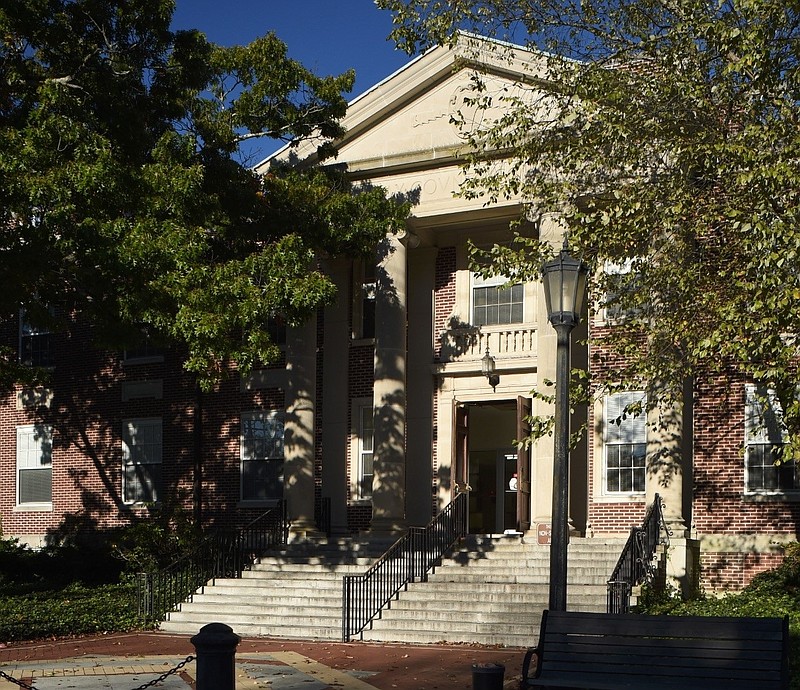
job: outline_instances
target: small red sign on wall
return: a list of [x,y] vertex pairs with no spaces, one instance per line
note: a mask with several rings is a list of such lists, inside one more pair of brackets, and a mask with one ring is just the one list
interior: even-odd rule
[[543,545],[549,545],[551,541],[552,528],[550,523],[537,523],[537,540],[538,544]]

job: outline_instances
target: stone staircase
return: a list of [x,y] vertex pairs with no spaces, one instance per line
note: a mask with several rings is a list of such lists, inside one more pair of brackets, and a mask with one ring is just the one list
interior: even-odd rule
[[[430,574],[427,582],[413,582],[359,637],[368,641],[423,643],[449,642],[526,647],[535,643],[542,610],[548,606],[549,547],[529,543],[518,537],[470,537]],[[163,631],[194,634],[209,621],[227,623],[240,635],[298,639],[341,640],[342,576],[365,573],[373,558],[344,544],[295,547],[265,558],[239,579],[218,579],[215,584],[205,587],[160,625]],[[569,610],[604,611],[606,606],[606,583],[625,541],[573,538],[568,549],[568,606]]]
[[[517,537],[471,538],[430,574],[427,582],[415,582],[361,634],[362,639],[370,641],[400,641],[416,643],[457,642],[524,647],[535,645],[543,609],[547,608],[549,595],[549,546],[527,543]],[[606,583],[626,540],[579,539],[572,538],[568,553],[567,605],[569,610],[606,611]]]
[[293,639],[342,640],[342,580],[344,575],[365,573],[374,560],[375,555],[358,549],[358,545],[337,544],[299,545],[265,556],[249,570],[243,572],[241,578],[220,579],[200,589],[189,602],[185,602],[160,625],[161,631],[177,633],[195,633],[208,622],[227,623],[239,636],[261,636]]

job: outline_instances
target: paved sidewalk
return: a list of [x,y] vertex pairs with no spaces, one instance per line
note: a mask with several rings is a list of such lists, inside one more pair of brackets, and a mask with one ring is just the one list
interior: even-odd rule
[[[238,646],[236,658],[237,690],[442,690],[446,688],[468,689],[472,687],[472,664],[494,662],[506,665],[504,689],[517,688],[524,650],[505,648],[488,648],[463,645],[406,645],[396,644],[307,642],[245,637]],[[0,647],[0,671],[38,690],[134,690],[156,680],[195,653],[189,637],[155,632],[97,636]],[[195,687],[196,665],[191,661],[153,687],[165,690],[184,690]],[[21,686],[0,676],[0,690],[13,690]]]

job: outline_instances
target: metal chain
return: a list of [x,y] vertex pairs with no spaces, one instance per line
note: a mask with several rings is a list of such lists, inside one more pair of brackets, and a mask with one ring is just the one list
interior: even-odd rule
[[[189,655],[181,662],[173,668],[163,674],[159,677],[132,690],[145,690],[160,683],[170,676],[176,674],[189,663],[195,660],[194,655]],[[4,678],[12,683],[17,685],[25,690],[38,690],[33,686],[29,685],[21,681],[17,680],[0,670],[0,678]]]
[[36,690],[36,688],[21,681],[17,680],[0,670],[0,678],[3,678],[14,684],[18,685],[18,686],[27,690]]
[[161,682],[171,675],[177,674],[182,668],[195,659],[194,655],[189,655],[185,659],[172,669],[166,672],[159,677],[132,690],[143,690],[152,687]]

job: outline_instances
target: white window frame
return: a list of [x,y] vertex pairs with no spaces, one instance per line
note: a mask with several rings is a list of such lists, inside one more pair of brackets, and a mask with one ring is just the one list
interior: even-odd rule
[[[606,395],[603,400],[602,492],[605,496],[642,496],[646,493],[647,471],[647,434],[646,393],[642,391],[624,391]],[[635,485],[636,474],[641,471],[643,476],[641,489],[609,489],[609,454],[610,448],[624,445],[643,445],[642,464],[632,464],[630,468],[617,467],[613,469],[621,476],[624,470],[628,470],[631,478],[631,486]],[[625,407],[639,403],[640,401],[643,409],[639,415],[626,415],[622,418]],[[620,425],[614,421],[621,417]]]
[[123,364],[129,365],[134,364],[139,364],[160,363],[164,361],[164,347],[151,344],[150,338],[146,336],[144,344],[140,348],[125,349],[123,353]]
[[[242,412],[240,416],[240,468],[239,472],[240,484],[239,494],[241,503],[251,505],[275,506],[283,498],[284,464],[284,449],[285,415],[283,410],[257,410]],[[281,490],[280,495],[260,497],[246,497],[245,491],[246,463],[263,463],[278,463],[277,477]],[[265,438],[263,443],[265,451],[263,454],[253,453],[253,441],[248,437],[247,422],[256,420],[267,422],[280,425],[280,438],[274,435],[270,445]]]
[[[635,315],[635,310],[622,308],[618,303],[610,308],[606,302],[617,293],[610,291],[606,291],[602,298],[602,320],[612,323],[624,321],[627,317]],[[602,270],[605,276],[626,276],[631,274],[634,270],[635,258],[627,258],[621,261],[608,260],[604,261]]]
[[[146,503],[156,503],[160,501],[163,488],[162,472],[163,468],[163,423],[160,417],[123,419],[122,424],[122,490],[123,502],[127,505],[132,505]],[[157,466],[155,479],[150,476],[153,485],[151,501],[128,497],[129,488],[128,470],[138,467],[142,468],[146,466]],[[137,481],[139,487],[142,481]]]
[[[358,409],[359,414],[358,423],[357,447],[358,451],[357,474],[357,499],[372,501],[372,483],[374,475],[374,407],[371,400],[368,404],[360,405]],[[365,472],[367,469],[366,456],[369,455],[369,473]],[[369,427],[364,423],[369,419]]]
[[[353,265],[352,320],[352,340],[367,340],[372,341],[374,337],[374,312],[377,293],[377,266],[374,259],[367,258],[354,260]],[[367,309],[366,303],[371,303],[371,308],[373,315],[373,334],[366,333],[365,322]],[[368,275],[371,270],[372,276]]]
[[[774,488],[751,488],[750,467],[750,455],[756,447],[765,449],[781,446],[787,441],[788,432],[783,421],[782,409],[775,391],[749,382],[745,387],[744,491],[746,495],[759,496],[789,496],[800,498],[800,471],[794,462],[794,487],[790,489]],[[767,464],[762,461],[761,468],[768,468]],[[778,466],[774,466],[776,473],[780,471]]]
[[[476,289],[490,288],[495,287],[499,288],[509,283],[509,279],[504,276],[496,276],[484,277],[479,274],[471,273],[469,311],[469,323],[474,326],[479,326],[475,314],[476,304],[475,295]],[[500,321],[495,324],[481,324],[480,328],[488,328],[509,326],[522,324],[526,322],[526,312],[527,292],[525,283],[513,283],[508,285],[508,291],[519,286],[522,294],[521,309],[521,318],[518,320]]]
[[[349,465],[349,475],[350,501],[354,503],[369,504],[372,500],[371,489],[368,496],[362,489],[364,478],[364,471],[363,454],[365,453],[364,432],[362,423],[364,411],[372,410],[374,426],[374,406],[372,397],[351,398],[350,405]],[[374,428],[373,430],[373,452],[374,450]]]
[[[52,510],[52,447],[53,431],[51,426],[43,424],[32,424],[16,426],[16,504],[18,508],[36,510]],[[22,502],[21,489],[22,482],[21,475],[27,471],[40,471],[49,470],[50,492],[50,499],[45,501],[30,501]]]
[[[19,314],[19,337],[18,346],[19,360],[24,366],[39,367],[47,369],[54,367],[53,361],[42,364],[35,364],[32,360],[27,361],[23,354],[25,349],[24,344],[27,339],[43,338],[47,336],[47,348],[50,353],[50,358],[53,358],[52,347],[51,331],[46,328],[34,326],[28,322],[25,309],[21,308]],[[52,307],[50,309],[51,314],[54,313]]]

